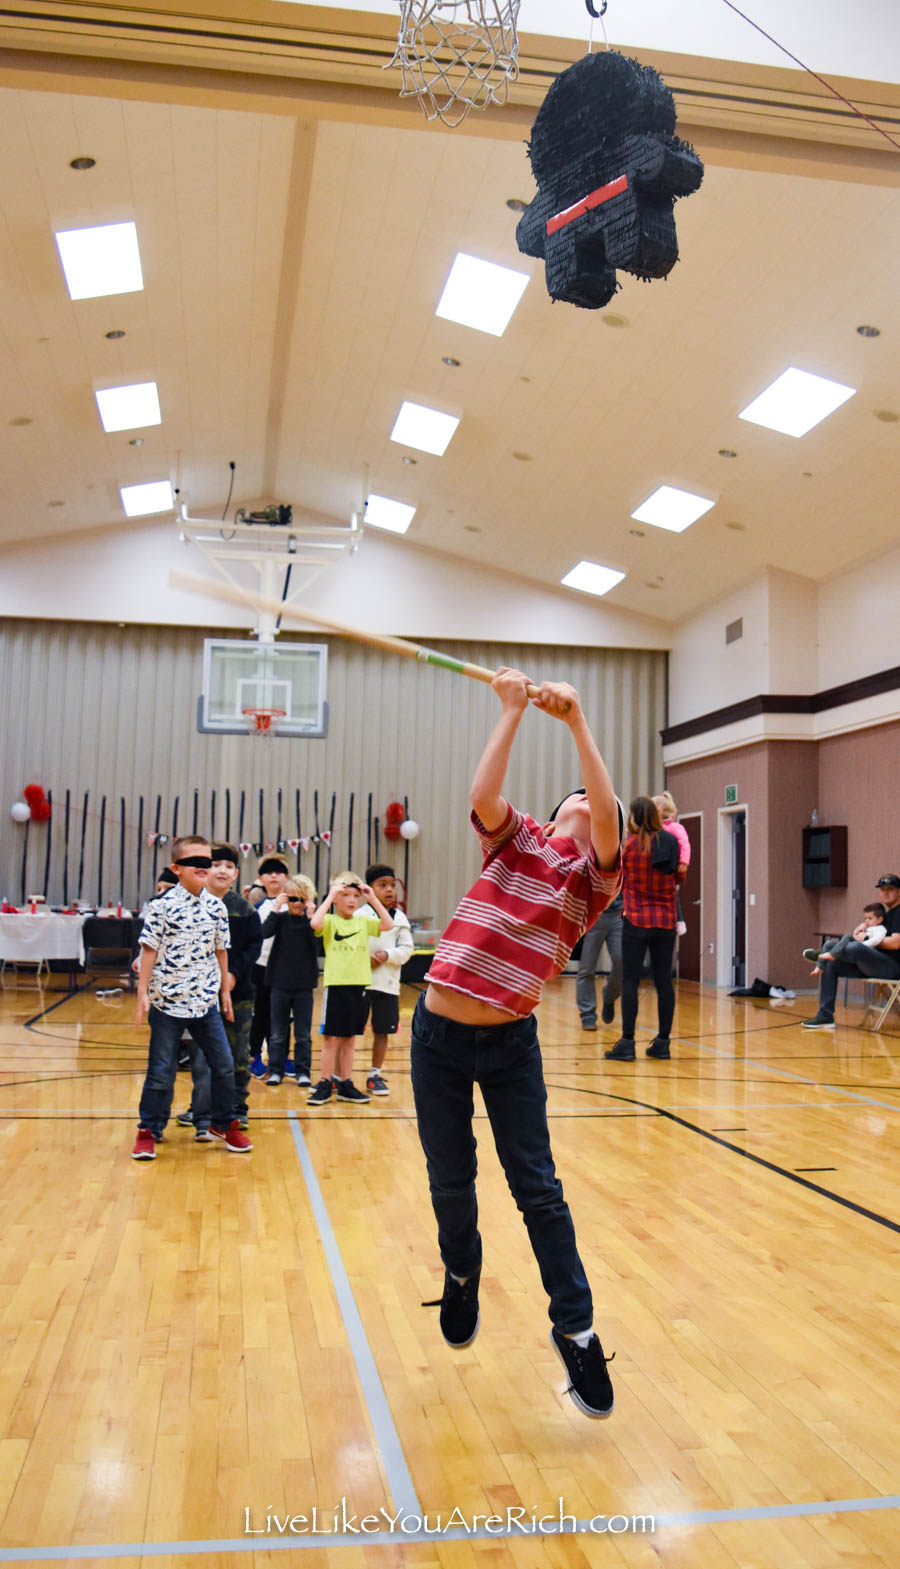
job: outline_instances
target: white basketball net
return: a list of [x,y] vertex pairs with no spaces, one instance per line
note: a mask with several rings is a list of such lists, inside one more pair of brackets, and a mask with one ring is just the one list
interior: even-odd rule
[[471,108],[485,109],[490,103],[506,103],[509,82],[517,78],[518,37],[515,29],[521,0],[402,0],[398,46],[390,65],[400,64],[403,75],[402,96],[417,96],[428,120],[439,118],[449,126],[459,125]]

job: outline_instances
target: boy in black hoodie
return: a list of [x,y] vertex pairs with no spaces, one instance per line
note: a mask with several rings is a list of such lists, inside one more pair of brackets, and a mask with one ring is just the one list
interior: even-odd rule
[[262,939],[274,938],[266,969],[266,984],[270,991],[271,1023],[268,1046],[268,1087],[278,1087],[284,1078],[291,1019],[293,1013],[294,1039],[293,1056],[297,1085],[310,1085],[313,992],[318,982],[318,953],[315,934],[308,920],[316,905],[315,888],[307,877],[298,876],[288,880],[262,925]]

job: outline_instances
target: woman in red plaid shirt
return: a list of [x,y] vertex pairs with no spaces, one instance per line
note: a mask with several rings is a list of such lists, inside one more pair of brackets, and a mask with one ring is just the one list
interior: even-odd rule
[[672,972],[677,920],[677,889],[685,874],[686,864],[680,860],[676,839],[664,830],[654,799],[642,796],[633,800],[629,809],[628,835],[623,846],[622,1037],[605,1055],[607,1059],[633,1061],[635,1057],[634,1031],[638,1008],[638,991],[645,955],[649,950],[651,968],[658,1001],[658,1032],[647,1051],[648,1057],[667,1060],[670,1056],[670,1037],[675,1001]]

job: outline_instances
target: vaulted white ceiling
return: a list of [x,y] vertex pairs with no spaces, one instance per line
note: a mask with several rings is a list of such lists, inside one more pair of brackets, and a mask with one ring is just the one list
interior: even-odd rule
[[[877,417],[900,411],[900,191],[890,178],[813,177],[710,161],[701,192],[676,206],[681,259],[668,281],[645,286],[630,278],[605,313],[550,304],[540,266],[518,255],[508,197],[530,198],[534,187],[522,141],[432,130],[409,118],[403,126],[301,112],[152,101],[133,88],[118,96],[104,79],[96,94],[0,85],[0,468],[3,478],[0,542],[92,528],[122,530],[119,485],[170,477],[194,512],[219,515],[236,462],[235,503],[279,502],[344,521],[372,490],[416,505],[409,542],[514,571],[551,586],[582,556],[626,572],[608,603],[675,620],[767,565],[820,578],[895,543],[900,423]],[[53,231],[134,218],[146,282],[142,293],[71,302],[63,282]],[[436,319],[433,311],[457,249],[530,272],[523,300],[501,340]],[[740,422],[737,412],[789,364],[851,384],[858,395],[800,441]],[[156,379],[163,424],[144,431],[104,435],[93,395],[97,387]],[[630,512],[661,482],[716,496],[714,509],[680,537],[632,523]],[[447,454],[439,459],[392,444],[389,433],[402,399],[428,403],[462,418]],[[77,154],[97,159],[89,172],[69,168]],[[861,338],[860,324],[878,325],[881,337]]]

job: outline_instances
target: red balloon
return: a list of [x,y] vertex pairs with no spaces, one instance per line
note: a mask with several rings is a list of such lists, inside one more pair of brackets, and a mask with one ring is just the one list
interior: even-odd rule
[[388,804],[385,813],[385,823],[398,826],[405,819],[406,813],[402,803],[397,801],[393,801]]
[[48,800],[43,799],[32,805],[31,812],[32,820],[38,822],[48,821],[51,816],[51,805]]
[[384,829],[385,838],[392,841],[401,839],[399,823],[390,822],[386,822]]
[[31,783],[26,786],[23,792],[24,798],[32,808],[42,803],[46,800],[45,792],[42,786],[36,783]]

